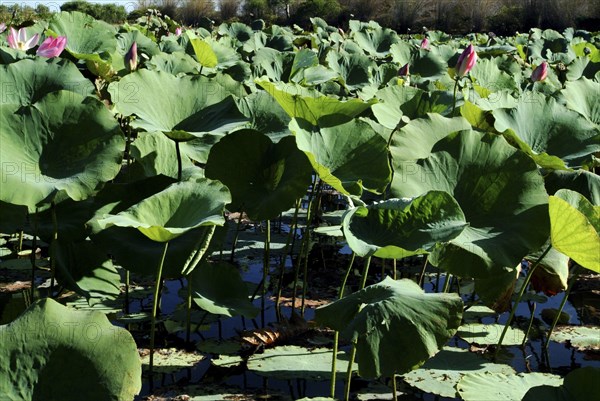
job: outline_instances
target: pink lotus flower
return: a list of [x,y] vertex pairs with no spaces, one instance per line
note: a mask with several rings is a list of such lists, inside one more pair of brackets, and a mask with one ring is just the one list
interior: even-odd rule
[[0,33],[4,32],[6,29],[7,28],[5,23],[0,23]]
[[11,26],[10,31],[7,39],[10,47],[14,49],[18,49],[26,51],[36,46],[39,40],[39,34],[34,34],[31,38],[27,39],[27,34],[25,28],[22,28],[17,31]]
[[48,58],[57,57],[61,54],[65,47],[67,42],[67,38],[63,36],[59,36],[55,38],[49,36],[40,46],[37,50],[36,54],[39,56]]
[[456,68],[456,74],[458,77],[462,77],[466,75],[474,66],[477,60],[477,55],[474,48],[471,43],[463,52],[460,56],[457,63]]
[[540,82],[546,79],[547,78],[548,70],[548,63],[544,60],[541,64],[536,67],[531,76],[531,80],[534,82]]
[[402,67],[400,69],[398,72],[398,76],[404,77],[405,76],[409,76],[409,62]]
[[126,64],[127,63],[128,63],[130,71],[135,71],[137,68],[138,64],[137,43],[134,41],[130,49],[127,53],[125,57]]
[[180,36],[182,33],[182,29],[181,27],[177,27],[175,31],[176,36]]
[[429,49],[430,43],[427,37],[426,37],[421,41],[420,48],[423,49]]

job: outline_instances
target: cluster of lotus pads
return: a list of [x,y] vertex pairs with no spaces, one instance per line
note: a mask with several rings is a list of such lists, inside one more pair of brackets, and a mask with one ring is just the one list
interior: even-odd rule
[[[457,39],[438,31],[406,38],[376,24],[351,21],[347,34],[314,18],[312,31],[256,24],[226,23],[213,30],[160,27],[151,31],[150,19],[115,27],[80,13],[61,13],[17,31],[12,27],[0,35],[1,112],[0,117],[0,233],[28,232],[49,244],[52,271],[60,284],[81,294],[92,304],[119,295],[121,280],[118,269],[156,276],[155,301],[164,277],[210,278],[210,253],[219,247],[215,227],[225,224],[224,213],[242,211],[255,221],[273,220],[303,197],[315,177],[348,198],[349,209],[339,223],[345,240],[356,255],[396,260],[425,253],[431,265],[462,279],[473,279],[476,298],[502,312],[509,304],[524,258],[536,263],[526,277],[549,295],[566,290],[570,261],[600,273],[600,180],[593,172],[600,149],[600,36],[581,31],[539,31],[507,38],[476,34]],[[134,341],[124,329],[113,327],[103,316],[72,311],[43,298],[12,323],[1,327],[0,391],[11,400],[131,400],[141,389],[141,369]],[[464,304],[458,293],[428,294],[411,281],[387,278],[317,310],[316,321],[351,341],[361,377],[394,377],[418,368],[444,346],[461,325]],[[192,287],[199,307],[224,316],[255,314],[245,292],[233,305],[201,292],[206,284]],[[574,386],[564,381],[534,391],[573,396]],[[74,382],[62,369],[84,376]],[[157,303],[152,314],[152,340]],[[35,49],[40,35],[46,39]]]

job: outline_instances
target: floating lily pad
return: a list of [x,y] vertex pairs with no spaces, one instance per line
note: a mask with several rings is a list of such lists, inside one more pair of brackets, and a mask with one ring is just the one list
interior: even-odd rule
[[466,401],[508,401],[521,400],[530,388],[544,385],[558,387],[563,383],[563,379],[559,376],[545,373],[522,373],[509,375],[501,373],[479,372],[463,376],[457,385],[457,389],[462,399]]
[[[167,349],[158,349],[154,351],[153,371],[156,373],[161,373],[168,374],[177,372],[182,369],[186,368],[190,368],[205,359],[204,355],[194,352],[189,352],[172,348]],[[150,355],[148,352],[147,354],[141,357],[143,368],[146,372],[148,370]]]
[[240,366],[244,361],[242,357],[238,355],[219,355],[218,357],[211,360],[211,363],[216,366],[226,368],[230,368]]
[[486,306],[482,305],[476,305],[471,307],[463,312],[463,321],[469,323],[476,323],[480,319],[488,317],[495,317],[497,314],[497,312],[490,308]]
[[[299,378],[311,380],[328,380],[331,375],[332,350],[325,348],[318,348],[310,350],[306,348],[297,346],[280,346],[274,348],[268,349],[262,354],[255,354],[248,358],[248,369],[262,376],[270,377],[283,380]],[[343,352],[339,352],[336,368],[338,373],[342,375],[346,373],[348,366],[348,356]]]
[[238,353],[242,348],[240,341],[223,340],[221,341],[213,339],[207,339],[209,340],[204,340],[197,343],[196,348],[200,351],[204,353],[219,354],[224,354],[229,355]]
[[586,401],[597,398],[593,394],[597,394],[598,382],[598,378],[600,374],[600,369],[593,367],[584,367],[572,371],[565,377],[563,385],[559,386],[555,386],[543,385],[531,388],[523,397],[521,401],[536,401],[540,400],[549,401]]
[[446,347],[441,351],[428,361],[420,368],[404,375],[403,377],[406,382],[412,386],[426,392],[435,394],[445,397],[453,398],[457,396],[455,387],[463,375],[468,373],[485,372],[493,372],[506,374],[510,375],[515,373],[514,369],[509,365],[492,363],[481,357],[464,349],[452,347]]
[[552,332],[551,340],[552,340],[562,343],[568,342],[573,347],[579,350],[600,350],[600,327],[596,326],[589,327],[581,326],[559,326]]
[[[461,326],[457,331],[457,335],[469,343],[484,345],[492,345],[497,344],[504,328],[504,325],[496,324],[490,324],[470,323]],[[525,337],[525,333],[520,329],[509,327],[507,332],[503,340],[502,345],[508,346],[515,345],[521,345]]]

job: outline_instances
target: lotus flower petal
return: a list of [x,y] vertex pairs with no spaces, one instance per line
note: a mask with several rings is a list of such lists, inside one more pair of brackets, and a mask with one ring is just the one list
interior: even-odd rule
[[49,37],[41,44],[36,53],[38,56],[50,58],[57,57],[61,54],[65,47],[67,42],[67,38],[63,36],[59,36],[55,38]]
[[536,67],[531,76],[531,80],[534,82],[537,82],[545,80],[547,76],[548,72],[548,63],[544,60],[541,64]]
[[477,54],[472,44],[470,44],[463,52],[460,56],[457,63],[456,68],[456,73],[458,77],[462,77],[466,75],[474,66],[477,60]]

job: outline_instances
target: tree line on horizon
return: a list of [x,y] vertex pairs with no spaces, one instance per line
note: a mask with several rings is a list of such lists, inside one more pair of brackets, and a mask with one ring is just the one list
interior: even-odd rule
[[[284,25],[296,24],[307,28],[311,17],[321,17],[331,24],[345,28],[351,19],[376,21],[401,33],[420,32],[424,30],[440,30],[455,34],[490,31],[500,35],[512,35],[518,32],[526,32],[532,27],[560,30],[571,27],[593,31],[600,27],[600,0],[474,0],[381,0],[377,2],[370,0],[138,0],[136,9],[128,13],[121,1],[115,0],[114,4],[97,3],[92,0],[68,1],[60,6],[60,11],[80,11],[111,23],[121,23],[145,15],[147,9],[158,9],[161,13],[189,26],[203,25],[206,21],[225,22],[239,21],[248,23],[257,19],[262,19],[269,23]],[[16,4],[10,5],[0,5],[0,21],[17,25],[26,21],[46,18],[55,11],[39,3],[35,8]]]

